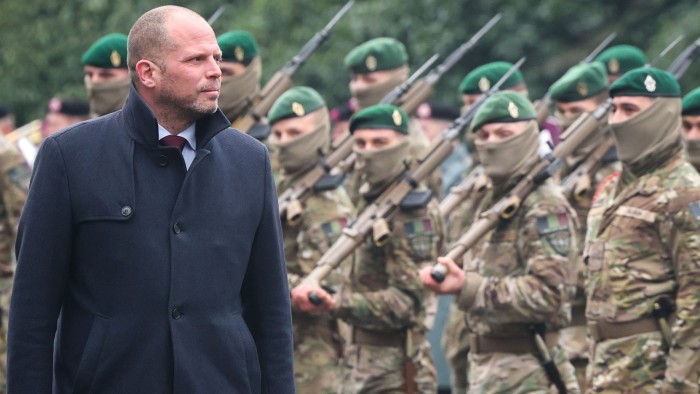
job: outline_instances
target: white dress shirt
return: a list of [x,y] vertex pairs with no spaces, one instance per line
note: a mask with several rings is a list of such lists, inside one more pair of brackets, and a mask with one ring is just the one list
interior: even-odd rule
[[[184,147],[182,151],[183,158],[188,170],[195,157],[196,153],[195,123],[193,123],[177,135],[186,139],[187,142]],[[172,134],[167,130],[159,124],[158,125],[159,140],[167,136]]]

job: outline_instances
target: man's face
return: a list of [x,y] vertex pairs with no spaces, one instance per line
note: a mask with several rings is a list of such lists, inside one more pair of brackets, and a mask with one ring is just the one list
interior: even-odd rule
[[557,102],[556,106],[559,113],[566,118],[577,117],[583,113],[588,113],[592,112],[596,109],[598,105],[595,99],[591,98],[572,102],[563,103],[565,102]]
[[654,98],[642,96],[615,96],[613,100],[612,110],[609,123],[612,124],[623,122],[648,108],[653,103]]
[[479,94],[463,94],[462,96],[462,100],[463,104],[462,111],[464,112],[468,111],[471,106],[483,95]]
[[392,129],[357,129],[353,134],[354,145],[358,149],[368,151],[372,151],[391,147],[399,143],[404,140],[406,136]]
[[222,55],[216,40],[216,36],[210,26],[204,21],[189,15],[174,14],[167,24],[174,49],[166,53],[162,60],[163,68],[155,72],[155,80],[156,98],[167,110],[195,118],[217,111],[222,75],[219,65]]
[[240,74],[246,70],[246,66],[241,63],[237,62],[225,61],[220,61],[219,65],[222,74],[222,78],[224,78]]
[[684,134],[687,140],[691,140],[700,139],[700,115],[687,115],[682,117],[682,126]]
[[316,125],[317,116],[315,112],[313,112],[301,117],[296,117],[283,119],[276,122],[272,125],[272,132],[275,138],[279,143],[283,144],[301,136],[311,132],[315,129]]
[[84,72],[84,82],[86,87],[113,80],[128,78],[128,69],[124,68],[104,68],[87,65],[83,66]]
[[443,131],[448,128],[452,121],[443,119],[433,118],[419,118],[418,121],[424,133],[430,141],[434,140],[436,137],[440,136]]
[[498,142],[510,137],[520,134],[526,130],[529,122],[527,121],[520,121],[522,122],[490,123],[482,125],[476,132],[476,142],[487,142],[491,143]]
[[358,89],[361,89],[377,85],[387,81],[392,77],[396,70],[384,70],[380,71],[371,72],[366,74],[353,74],[349,86],[351,91]]
[[46,115],[42,124],[42,133],[44,137],[48,136],[60,130],[85,119],[81,117],[67,115],[62,113],[54,112],[50,112],[46,114]]

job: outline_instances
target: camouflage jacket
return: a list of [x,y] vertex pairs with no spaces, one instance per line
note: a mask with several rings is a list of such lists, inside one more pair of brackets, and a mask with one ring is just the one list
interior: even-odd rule
[[683,153],[676,150],[675,154],[665,155],[659,153],[651,170],[635,174],[626,167],[620,176],[611,176],[598,191],[589,214],[585,255],[588,269],[586,318],[593,321],[624,322],[650,317],[656,300],[665,296],[675,302],[676,316],[670,323],[672,327],[672,341],[666,361],[665,380],[675,390],[684,390],[692,386],[697,393],[698,372],[700,368],[700,248],[700,174],[683,158]]
[[[571,292],[567,288],[572,281],[575,268],[577,228],[575,214],[553,181],[549,180],[529,194],[513,217],[502,222],[465,255],[465,283],[457,299],[459,307],[467,312],[468,326],[473,333],[483,335],[492,333],[505,336],[523,334],[525,324],[536,323],[546,323],[549,329],[558,329],[569,324]],[[492,196],[483,199],[480,211],[491,205]]]
[[10,277],[13,273],[13,250],[19,218],[27,196],[31,174],[31,170],[15,147],[0,136],[0,189],[2,197],[0,201],[0,277]]
[[[378,331],[393,331],[416,327],[425,330],[429,324],[426,320],[428,305],[435,305],[435,296],[423,287],[416,273],[422,266],[431,265],[443,250],[444,234],[444,226],[439,214],[438,203],[434,199],[424,208],[408,211],[398,211],[389,224],[391,233],[386,243],[380,246],[376,246],[370,233],[356,251],[355,259],[349,271],[344,276],[345,282],[336,311],[336,315],[351,325]],[[362,200],[363,206],[368,201]]]

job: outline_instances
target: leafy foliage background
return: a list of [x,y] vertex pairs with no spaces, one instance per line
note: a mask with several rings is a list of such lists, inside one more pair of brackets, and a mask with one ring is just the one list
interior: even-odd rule
[[[303,65],[294,79],[297,84],[312,86],[321,92],[332,106],[341,102],[348,97],[348,74],[341,63],[345,54],[356,45],[370,38],[391,35],[407,44],[412,67],[417,67],[434,53],[440,53],[442,59],[473,34],[495,13],[503,12],[503,18],[464,59],[438,83],[434,101],[458,103],[456,87],[469,70],[483,63],[496,60],[514,61],[524,55],[528,57],[523,69],[533,99],[537,98],[570,66],[578,62],[610,32],[618,32],[615,44],[626,43],[642,47],[651,59],[681,33],[686,38],[655,66],[666,67],[682,49],[700,36],[700,8],[694,0],[628,0],[606,1],[542,0],[535,2],[512,0],[359,0],[336,27],[327,43]],[[14,110],[20,125],[43,115],[47,100],[52,97],[84,97],[80,56],[96,39],[110,32],[126,32],[143,12],[167,2],[150,0],[65,0],[58,2],[39,0],[0,0],[0,103],[8,105]],[[287,61],[322,27],[343,4],[343,0],[239,0],[233,1],[205,0],[175,1],[171,3],[194,9],[207,18],[222,4],[227,5],[224,14],[212,25],[217,34],[234,29],[245,29],[255,34],[261,46],[265,81]],[[692,66],[681,82],[684,92],[700,85],[700,60]]]

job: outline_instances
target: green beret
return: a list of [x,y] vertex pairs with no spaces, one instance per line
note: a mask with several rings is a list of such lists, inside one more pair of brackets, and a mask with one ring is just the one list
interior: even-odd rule
[[344,60],[344,64],[348,68],[355,74],[366,74],[371,72],[392,69],[407,65],[408,59],[408,55],[405,47],[402,43],[395,39],[386,37],[380,37],[368,41],[356,47],[348,53]]
[[600,62],[607,68],[607,72],[612,75],[623,74],[636,68],[643,67],[648,63],[648,59],[642,50],[634,46],[628,45],[617,45],[607,49],[595,58],[595,61]]
[[517,122],[536,119],[536,113],[533,104],[521,94],[513,91],[500,91],[495,93],[486,100],[477,111],[472,122],[471,130],[475,131],[485,124],[492,123],[504,123]]
[[553,100],[561,102],[570,102],[583,100],[596,95],[606,90],[608,86],[607,74],[604,67],[601,63],[595,62],[574,66],[569,70],[557,81],[551,86],[549,91]]
[[404,110],[396,106],[388,104],[381,104],[368,107],[358,112],[351,117],[349,127],[350,134],[359,129],[392,129],[408,136],[409,120],[408,116]]
[[259,47],[257,41],[251,33],[241,30],[235,30],[223,34],[217,37],[217,41],[222,53],[222,60],[225,61],[232,62],[247,63],[259,53]]
[[104,68],[127,68],[127,35],[117,33],[113,33],[105,36],[96,41],[83,55],[81,59],[81,64]]
[[[478,67],[466,75],[459,87],[459,91],[463,94],[480,94],[487,91],[505,75],[513,65],[512,63],[501,61],[488,63]],[[507,89],[523,82],[523,76],[520,70],[517,70],[501,85],[501,89]]]
[[700,115],[700,87],[699,87],[692,90],[682,98],[682,115]]
[[309,87],[299,86],[288,90],[278,98],[268,112],[268,120],[271,125],[279,120],[296,117],[302,117],[309,113],[326,105],[324,100],[317,91]]
[[619,79],[612,84],[610,88],[610,97],[621,96],[636,96],[659,97],[680,97],[681,93],[679,84],[673,75],[664,70],[652,68],[639,68],[626,73]]

